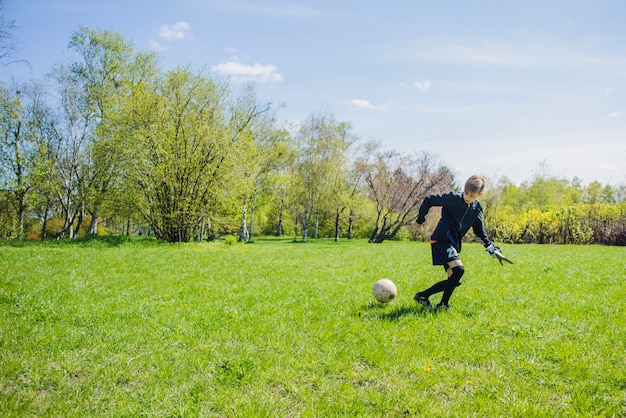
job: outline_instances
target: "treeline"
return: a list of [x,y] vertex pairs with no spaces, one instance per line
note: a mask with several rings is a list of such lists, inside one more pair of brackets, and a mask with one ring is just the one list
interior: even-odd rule
[[[237,91],[224,79],[184,67],[162,71],[155,53],[136,51],[120,34],[81,27],[72,34],[68,48],[74,59],[54,67],[45,81],[20,81],[0,86],[0,239],[69,239],[88,234],[150,234],[170,242],[213,239],[226,235],[237,236],[240,241],[251,242],[255,235],[290,235],[305,242],[309,237],[366,238],[375,243],[391,239],[427,239],[428,229],[412,230],[419,205],[427,194],[458,189],[465,179],[455,179],[453,173],[433,155],[417,152],[410,154],[381,150],[379,143],[362,141],[353,131],[350,122],[336,120],[329,110],[316,111],[295,126],[278,121],[277,109],[270,103],[258,103],[253,86],[245,86]],[[581,183],[540,176],[518,187],[505,179],[497,180],[483,200],[487,210],[487,225],[493,238],[503,242],[623,243],[624,191],[596,183],[583,187]]]
[[488,207],[486,221],[491,236],[497,241],[513,243],[538,243],[626,245],[626,203],[624,199],[625,187],[615,188],[595,182],[583,188],[579,179],[571,181],[550,177],[538,177],[534,181],[524,183],[519,187],[503,178],[497,186],[485,199]]
[[154,53],[137,52],[120,34],[81,27],[70,36],[69,49],[76,60],[53,67],[46,83],[26,80],[0,89],[0,239],[70,239],[82,234],[131,233],[151,234],[170,242],[209,239],[224,235],[237,235],[241,241],[251,241],[254,234],[291,234],[305,242],[309,236],[359,237],[368,235],[374,243],[392,238],[415,217],[415,202],[430,192],[450,189],[454,176],[431,155],[406,156],[392,151],[383,153],[376,144],[360,142],[348,122],[336,120],[329,111],[314,112],[297,126],[280,123],[271,103],[259,103],[251,85],[235,91],[227,81],[183,67],[163,72]]

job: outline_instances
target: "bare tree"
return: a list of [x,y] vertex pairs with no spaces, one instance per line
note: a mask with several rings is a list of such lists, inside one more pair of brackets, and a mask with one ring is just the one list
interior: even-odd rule
[[0,64],[5,65],[5,66],[17,61],[19,61],[14,59],[17,51],[14,35],[13,34],[16,24],[14,20],[7,19],[5,13],[4,1],[0,0]]
[[453,180],[453,175],[447,167],[440,165],[436,157],[430,154],[410,155],[402,154],[395,151],[391,151],[377,154],[374,162],[370,165],[366,178],[371,196],[376,205],[377,216],[375,226],[369,239],[370,243],[380,243],[388,239],[393,239],[402,227],[410,225],[416,218],[419,207],[423,199],[430,194],[449,190],[452,186]]

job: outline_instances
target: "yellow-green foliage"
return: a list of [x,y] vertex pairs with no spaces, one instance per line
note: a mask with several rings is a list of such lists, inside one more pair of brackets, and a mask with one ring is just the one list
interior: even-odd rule
[[488,231],[491,237],[499,242],[520,243],[569,243],[576,244],[599,243],[615,245],[626,245],[626,204],[623,186],[618,190],[609,185],[604,186],[598,182],[594,182],[584,188],[580,179],[575,178],[571,181],[552,177],[539,177],[517,186],[505,178],[500,179],[482,200],[486,208],[486,222]]
[[626,222],[626,202],[620,204],[590,203],[581,203],[569,206],[555,205],[534,208],[527,208],[515,211],[509,206],[490,208],[487,214],[487,225],[490,234],[496,241],[514,243],[565,243],[576,244],[595,243],[616,244],[623,245],[626,232],[624,226]]

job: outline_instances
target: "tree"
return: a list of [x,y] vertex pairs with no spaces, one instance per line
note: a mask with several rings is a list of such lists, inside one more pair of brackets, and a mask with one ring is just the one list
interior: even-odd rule
[[263,192],[272,188],[275,183],[273,177],[292,163],[294,156],[294,150],[292,137],[286,129],[277,127],[275,116],[272,112],[263,112],[254,122],[252,126],[254,142],[254,146],[250,149],[248,157],[251,163],[249,166],[251,171],[248,175],[251,181],[247,184],[252,190],[245,190],[239,240],[243,242],[253,242],[253,228],[256,209]]
[[350,125],[345,122],[339,122],[328,112],[321,112],[316,114],[314,113],[303,123],[296,137],[298,152],[293,168],[292,208],[294,220],[302,226],[302,241],[306,243],[312,218],[327,206],[333,191],[332,183],[342,177],[336,173],[343,172],[346,168],[346,151],[352,144],[354,139],[350,132]]
[[24,219],[26,208],[26,196],[30,188],[27,179],[29,157],[32,152],[32,147],[25,134],[24,121],[24,110],[18,86],[14,86],[11,90],[0,86],[0,189],[10,193],[8,202],[14,209],[18,224],[15,232],[18,239],[23,239],[24,233]]
[[356,157],[352,158],[346,155],[346,160],[342,163],[340,168],[332,173],[331,181],[330,206],[334,214],[334,239],[337,243],[340,237],[341,227],[341,218],[347,210],[347,238],[351,239],[353,235],[354,218],[356,213],[355,207],[363,202],[359,199],[364,196],[362,187],[366,173],[365,167],[375,151],[379,146],[377,142],[370,142],[366,143],[361,147],[353,147],[357,142],[357,138],[348,132],[346,132],[347,138],[344,143],[350,148],[354,148]]
[[139,199],[136,206],[158,237],[171,242],[187,242],[208,218],[223,208],[235,207],[242,190],[236,186],[242,182],[241,173],[248,171],[245,156],[251,145],[250,126],[259,111],[257,105],[246,102],[250,107],[242,106],[229,102],[229,92],[225,86],[201,75],[195,75],[185,68],[178,68],[158,78],[153,85],[136,86],[129,98],[126,114],[130,115],[128,133],[131,137],[131,145],[128,150],[126,169],[129,179],[135,184]]
[[[367,194],[367,183],[365,179],[369,171],[370,165],[373,158],[380,148],[380,142],[376,141],[368,141],[359,148],[357,156],[353,162],[349,174],[351,189],[349,197],[347,202],[349,211],[348,215],[347,238],[352,239],[354,235],[355,219],[360,216],[363,217],[362,213],[364,209],[371,201]],[[338,236],[339,232],[337,229],[335,236]]]
[[55,167],[57,163],[60,151],[60,143],[56,134],[55,127],[57,122],[55,113],[50,104],[46,85],[36,81],[22,83],[20,88],[25,104],[25,134],[33,148],[29,159],[28,182],[32,187],[29,194],[29,209],[42,223],[41,239],[46,239],[47,229],[47,223],[50,215],[54,213],[54,207],[53,203],[61,187]]
[[[39,215],[46,214],[54,198],[53,193],[57,189],[53,167],[57,160],[58,147],[54,141],[54,116],[47,99],[45,85],[36,81],[28,81],[14,84],[10,89],[0,87],[0,130],[1,134],[0,147],[0,167],[2,188],[11,192],[11,202],[16,218],[16,237],[23,240],[25,232],[25,219],[28,214],[35,213]],[[45,225],[47,216],[42,216]],[[41,212],[42,204],[46,209]]]
[[84,214],[84,205],[87,173],[89,168],[89,144],[92,140],[96,118],[93,109],[86,103],[87,99],[81,85],[76,83],[67,67],[60,65],[53,70],[52,77],[55,81],[58,89],[60,103],[58,109],[55,123],[53,127],[54,142],[58,144],[57,160],[55,166],[55,171],[60,186],[56,192],[64,223],[54,236],[58,239],[65,235],[69,238],[74,238],[75,221]]
[[451,172],[447,167],[440,165],[433,155],[426,153],[419,155],[400,154],[396,150],[377,154],[374,162],[369,165],[366,178],[371,198],[375,201],[377,214],[374,228],[369,239],[369,243],[380,243],[385,240],[394,238],[402,227],[410,225],[415,221],[419,207],[423,199],[429,194],[446,191],[452,188],[454,178]]
[[604,186],[598,181],[594,181],[585,188],[583,192],[583,201],[587,203],[618,203],[618,191],[608,184]]
[[269,235],[281,236],[285,235],[286,227],[286,222],[290,219],[284,215],[288,210],[288,196],[287,191],[290,187],[291,179],[289,168],[286,167],[278,170],[269,177],[267,186],[270,192],[267,197],[269,202],[269,208],[267,213],[269,221],[263,232]]
[[91,213],[91,221],[87,233],[96,233],[101,208],[115,183],[119,181],[122,148],[126,146],[127,137],[121,133],[118,127],[120,116],[120,101],[129,95],[132,88],[143,79],[153,77],[156,72],[155,55],[151,53],[135,53],[132,46],[118,33],[107,31],[95,31],[82,26],[71,36],[69,48],[78,54],[78,59],[68,69],[67,79],[82,93],[75,98],[82,108],[81,115],[90,120],[85,147],[85,164],[83,197],[86,208]]
[[16,53],[16,46],[13,34],[16,25],[14,20],[9,20],[6,18],[4,6],[4,1],[0,0],[0,63],[4,66],[16,61],[13,59]]

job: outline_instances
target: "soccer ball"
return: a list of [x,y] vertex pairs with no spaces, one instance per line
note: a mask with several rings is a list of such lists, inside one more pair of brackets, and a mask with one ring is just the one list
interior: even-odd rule
[[377,300],[382,303],[388,303],[396,297],[397,293],[397,289],[395,284],[391,280],[387,279],[381,279],[374,283],[373,290],[373,294],[376,299]]

